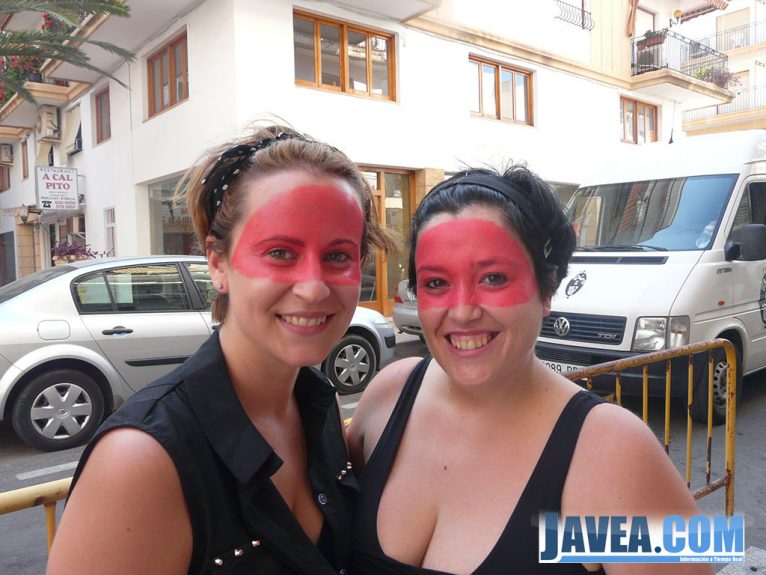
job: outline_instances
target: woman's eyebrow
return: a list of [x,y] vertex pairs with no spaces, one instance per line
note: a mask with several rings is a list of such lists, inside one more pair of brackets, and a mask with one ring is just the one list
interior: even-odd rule
[[501,257],[496,258],[492,258],[481,260],[474,262],[474,267],[487,267],[500,264],[508,265],[515,268],[520,266],[518,262],[509,258]]
[[265,243],[280,242],[288,243],[294,245],[301,247],[306,246],[304,241],[294,237],[286,235],[273,235],[261,239],[256,242],[255,245],[260,245]]
[[356,241],[351,239],[345,238],[340,238],[334,240],[330,242],[329,246],[335,246],[339,245],[348,244],[354,247],[358,247],[359,243]]
[[445,271],[444,267],[436,265],[423,265],[415,267],[417,273],[425,272],[440,273]]

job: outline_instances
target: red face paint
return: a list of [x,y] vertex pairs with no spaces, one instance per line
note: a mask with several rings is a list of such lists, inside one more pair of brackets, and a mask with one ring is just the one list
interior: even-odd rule
[[421,309],[438,308],[452,308],[465,305],[507,307],[526,302],[533,297],[537,289],[536,278],[523,248],[506,228],[490,220],[457,218],[446,221],[425,230],[418,239],[416,252],[417,288],[418,304]]
[[361,280],[360,251],[363,229],[363,216],[359,204],[353,195],[345,190],[330,186],[303,186],[276,195],[256,210],[246,224],[232,256],[232,266],[248,277],[263,278],[282,283],[293,283],[317,280],[334,285],[348,285],[359,284]]

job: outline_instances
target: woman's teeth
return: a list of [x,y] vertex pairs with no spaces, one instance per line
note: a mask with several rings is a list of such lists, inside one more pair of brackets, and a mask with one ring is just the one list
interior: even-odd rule
[[312,327],[320,325],[326,322],[328,316],[316,317],[309,318],[300,316],[282,315],[282,320],[290,324],[301,327]]
[[474,350],[483,347],[492,339],[490,335],[474,336],[458,336],[452,335],[448,337],[452,346],[459,350]]

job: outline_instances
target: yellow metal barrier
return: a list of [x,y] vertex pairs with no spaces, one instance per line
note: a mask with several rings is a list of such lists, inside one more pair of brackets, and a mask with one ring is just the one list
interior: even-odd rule
[[[694,380],[693,354],[708,351],[708,382],[706,466],[706,484],[691,493],[696,500],[722,487],[725,487],[725,513],[729,516],[733,515],[734,499],[735,446],[736,409],[736,375],[737,365],[736,352],[732,343],[724,339],[717,339],[712,341],[694,344],[668,350],[650,353],[596,365],[563,374],[574,382],[585,380],[587,389],[591,389],[593,377],[600,375],[615,374],[615,389],[614,400],[618,405],[622,405],[622,388],[621,373],[628,369],[643,367],[642,415],[644,422],[648,423],[648,364],[666,361],[664,432],[664,445],[667,453],[670,445],[671,359],[688,356],[687,440],[686,453],[686,484],[691,489],[692,435],[692,408]],[[725,351],[728,365],[727,373],[725,431],[725,465],[723,477],[711,482],[713,383],[713,357],[712,350],[721,348]]]
[[56,502],[66,498],[73,478],[67,478],[60,480],[23,488],[8,492],[0,493],[0,515],[6,514],[42,505],[45,511],[47,532],[48,550],[50,550],[56,530]]

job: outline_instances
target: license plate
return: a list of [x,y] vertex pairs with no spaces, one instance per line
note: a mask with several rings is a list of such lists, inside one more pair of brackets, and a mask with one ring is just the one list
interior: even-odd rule
[[567,364],[545,360],[541,360],[547,367],[558,373],[565,373],[576,370],[581,369],[583,366]]

